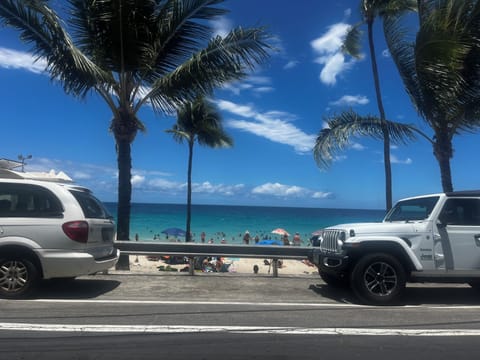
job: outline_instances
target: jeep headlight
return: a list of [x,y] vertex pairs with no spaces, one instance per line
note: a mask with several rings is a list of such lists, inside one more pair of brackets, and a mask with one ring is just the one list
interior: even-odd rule
[[346,239],[346,232],[342,231],[338,234],[337,241],[337,249],[341,249],[342,248],[344,243]]

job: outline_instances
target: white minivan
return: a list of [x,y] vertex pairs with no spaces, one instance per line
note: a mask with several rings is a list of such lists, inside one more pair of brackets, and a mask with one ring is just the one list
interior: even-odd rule
[[100,201],[93,196],[90,190],[76,185],[62,177],[53,176],[49,174],[42,176],[5,169],[0,169],[0,298],[17,298],[26,296],[32,292],[41,279],[64,278],[72,278],[104,271],[114,266],[118,260],[119,252],[114,246],[115,223]]

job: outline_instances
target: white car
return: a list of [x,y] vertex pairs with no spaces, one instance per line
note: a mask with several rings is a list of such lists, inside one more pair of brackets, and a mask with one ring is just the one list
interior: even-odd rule
[[340,286],[349,285],[360,300],[365,303],[382,305],[398,302],[405,289],[406,282],[432,282],[467,283],[480,290],[480,191],[475,191],[461,191],[419,196],[400,200],[390,211],[382,222],[372,223],[341,224],[324,229],[320,237],[320,246],[312,250],[311,260],[316,264],[323,280],[331,286]]
[[32,292],[41,279],[70,278],[104,271],[114,266],[118,260],[119,252],[114,246],[115,228],[114,221],[100,201],[96,199],[88,189],[75,185],[64,175],[24,173],[0,168],[0,297],[9,298],[24,297]]

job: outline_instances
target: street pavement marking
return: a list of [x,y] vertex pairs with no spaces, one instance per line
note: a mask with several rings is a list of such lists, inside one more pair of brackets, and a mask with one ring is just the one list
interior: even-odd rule
[[379,328],[375,329],[369,328],[314,328],[292,327],[270,327],[248,326],[216,326],[174,325],[161,326],[153,325],[105,325],[101,324],[87,325],[63,324],[42,324],[20,323],[0,323],[0,331],[20,331],[53,332],[96,333],[141,333],[145,334],[202,333],[228,333],[251,334],[299,335],[333,335],[356,336],[404,336],[413,337],[480,336],[480,329],[399,329]]
[[[227,301],[184,301],[148,300],[134,300],[80,299],[45,299],[23,300],[12,300],[0,299],[0,303],[5,302],[30,302],[53,303],[87,303],[110,304],[122,304],[169,305],[226,305],[249,306],[271,306],[294,307],[344,308],[371,308],[388,309],[388,306],[379,306],[363,305],[348,303],[313,303],[291,302],[249,302]],[[391,306],[395,309],[406,308],[448,309],[451,310],[466,309],[473,310],[480,309],[480,305],[425,305],[421,304],[417,305]]]

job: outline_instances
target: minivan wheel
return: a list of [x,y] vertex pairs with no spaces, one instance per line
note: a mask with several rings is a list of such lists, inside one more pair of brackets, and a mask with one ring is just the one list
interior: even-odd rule
[[391,255],[382,253],[377,253],[364,256],[356,264],[351,274],[351,285],[352,289],[359,299],[367,304],[376,305],[387,305],[399,300],[404,291],[406,282],[406,274],[404,268],[400,262]]
[[38,284],[39,274],[37,269],[28,259],[12,257],[10,258],[6,258],[0,259],[0,297],[13,299],[14,298],[19,298],[27,296]]

